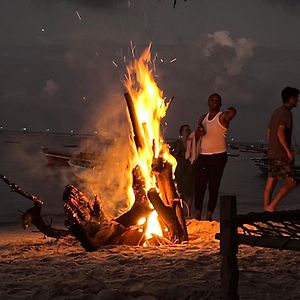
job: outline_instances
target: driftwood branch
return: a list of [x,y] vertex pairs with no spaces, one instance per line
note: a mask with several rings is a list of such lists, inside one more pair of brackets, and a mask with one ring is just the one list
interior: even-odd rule
[[22,220],[23,228],[26,229],[32,224],[41,232],[47,236],[50,237],[59,239],[65,237],[69,235],[69,231],[67,230],[59,229],[51,227],[51,224],[47,224],[41,216],[41,205],[37,203],[35,203],[33,207],[27,210],[22,216]]
[[5,183],[9,185],[12,191],[17,193],[33,201],[34,202],[39,204],[42,205],[44,204],[44,201],[38,197],[31,194],[22,190],[19,186],[14,183],[11,183],[6,176],[0,174],[0,179],[2,179]]
[[15,192],[33,201],[34,202],[34,206],[26,211],[26,212],[22,214],[22,224],[24,229],[26,229],[32,224],[42,233],[49,237],[56,238],[62,238],[69,235],[69,231],[61,229],[53,228],[51,224],[47,224],[41,216],[41,208],[44,203],[44,201],[38,197],[27,192],[23,190],[17,185],[15,183],[11,183],[6,176],[0,175],[0,179],[2,179],[5,183],[9,185],[13,192]]

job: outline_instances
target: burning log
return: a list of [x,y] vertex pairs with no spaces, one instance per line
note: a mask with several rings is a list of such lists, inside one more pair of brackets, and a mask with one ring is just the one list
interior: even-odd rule
[[126,227],[132,226],[137,224],[142,217],[146,217],[150,214],[152,210],[149,206],[149,202],[146,194],[145,187],[145,180],[142,174],[139,166],[137,166],[132,170],[133,182],[133,189],[135,196],[135,201],[133,205],[129,211],[115,219],[115,221],[121,224]]
[[102,209],[101,204],[97,197],[91,200],[86,195],[73,185],[68,185],[65,189],[63,197],[64,205],[64,209],[68,219],[65,224],[70,231],[81,243],[84,248],[88,251],[92,251],[97,250],[100,246],[110,242],[113,235],[117,232],[119,234],[126,230],[116,224],[111,223],[105,215]]
[[180,230],[178,227],[177,231],[181,233],[180,236],[180,240],[188,241],[188,236],[187,229],[184,215],[183,211],[182,202],[177,192],[173,178],[172,173],[172,168],[171,164],[167,162],[163,163],[162,158],[158,158],[153,160],[152,169],[156,177],[157,182],[163,201],[162,201],[165,206],[172,208],[172,212],[175,216],[178,222],[176,226],[180,226]]
[[133,130],[134,136],[135,146],[136,144],[137,149],[145,147],[144,146],[144,142],[142,133],[135,109],[134,104],[130,95],[128,94],[130,93],[125,93],[124,96],[126,100],[127,105]]
[[[148,191],[148,197],[158,214],[158,217],[162,222],[170,231],[172,241],[180,242],[189,240],[183,211],[182,202],[179,198],[173,178],[172,167],[171,163],[166,161],[166,156],[169,157],[168,161],[172,161],[168,152],[166,145],[163,144],[160,132],[160,122],[165,113],[168,106],[161,97],[161,94],[154,81],[151,72],[147,73],[147,64],[150,60],[150,53],[148,49],[141,58],[138,65],[130,66],[128,74],[129,79],[126,85],[128,92],[124,94],[126,101],[132,127],[135,144],[137,151],[137,156],[147,162],[147,167],[142,170],[151,180],[155,176],[156,185],[161,193],[157,194],[154,188]],[[153,187],[153,180],[147,188]],[[143,113],[148,110],[147,114]],[[145,73],[141,72],[143,69]]]
[[132,226],[137,224],[139,219],[148,215],[151,211],[148,204],[148,200],[145,197],[144,186],[141,174],[138,167],[133,170],[134,186],[134,190],[136,197],[136,201],[131,209],[127,212],[114,220],[110,220],[104,213],[100,202],[97,197],[91,200],[77,188],[71,185],[67,186],[63,198],[65,202],[65,211],[68,217],[66,225],[72,234],[79,240],[86,251],[95,251],[101,246],[110,244],[117,245],[123,244],[132,245],[138,245],[144,242],[144,232],[137,227],[136,228]]
[[172,208],[165,205],[159,196],[158,192],[153,188],[154,189],[150,189],[148,193],[148,197],[150,201],[154,207],[162,221],[164,225],[168,228],[169,234],[169,239],[175,243],[179,243],[183,241],[183,232],[175,213],[173,209]]

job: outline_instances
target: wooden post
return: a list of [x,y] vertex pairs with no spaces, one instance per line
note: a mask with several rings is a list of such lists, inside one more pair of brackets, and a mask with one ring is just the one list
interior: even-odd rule
[[238,246],[237,232],[236,221],[237,212],[236,203],[236,196],[229,195],[225,195],[220,197],[220,231],[221,235],[220,242],[220,251],[222,259],[221,266],[221,300],[238,300],[239,296],[237,292],[238,286],[239,273],[237,260]]

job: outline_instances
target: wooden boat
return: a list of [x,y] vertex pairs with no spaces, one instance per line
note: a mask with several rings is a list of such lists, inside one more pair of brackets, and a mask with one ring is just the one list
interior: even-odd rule
[[83,168],[94,168],[97,166],[101,165],[101,161],[99,160],[99,156],[100,155],[95,152],[83,152],[75,153],[61,152],[50,150],[47,148],[42,148],[43,153],[47,159],[47,165],[50,167],[70,167],[77,166]]
[[71,158],[71,154],[67,153],[64,153],[50,150],[47,148],[43,147],[41,148],[43,153],[47,159],[47,165],[50,167],[67,167],[69,166],[68,162],[69,162]]

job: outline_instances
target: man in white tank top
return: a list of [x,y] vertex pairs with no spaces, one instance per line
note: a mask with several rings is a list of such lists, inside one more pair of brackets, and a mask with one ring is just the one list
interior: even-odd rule
[[236,114],[236,108],[230,107],[225,111],[220,111],[222,100],[219,94],[215,93],[209,96],[208,101],[209,112],[201,117],[198,122],[198,127],[196,131],[196,138],[202,137],[201,146],[201,151],[199,156],[195,162],[195,201],[196,219],[201,221],[203,202],[207,186],[209,191],[208,207],[207,210],[206,220],[211,220],[217,203],[219,189],[223,173],[227,160],[226,137],[230,122]]

